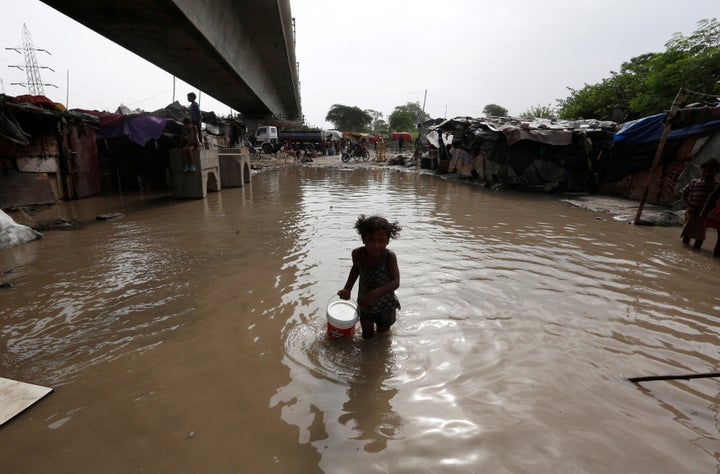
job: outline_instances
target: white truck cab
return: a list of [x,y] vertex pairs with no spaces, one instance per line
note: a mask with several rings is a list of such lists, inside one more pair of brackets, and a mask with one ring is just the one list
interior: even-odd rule
[[277,127],[273,126],[258,126],[255,132],[254,139],[255,137],[255,146],[261,148],[264,153],[275,153],[279,148]]

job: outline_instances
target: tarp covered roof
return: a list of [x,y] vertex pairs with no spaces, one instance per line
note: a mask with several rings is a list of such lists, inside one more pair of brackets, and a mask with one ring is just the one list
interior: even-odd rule
[[[671,127],[667,139],[671,141],[720,129],[720,107],[702,107],[696,108],[680,109],[672,120]],[[646,144],[660,141],[665,127],[667,113],[662,113],[629,122],[623,124],[614,137],[615,143],[632,144]]]
[[44,96],[25,95],[14,97],[0,94],[0,136],[14,143],[21,145],[28,145],[30,136],[22,128],[16,118],[16,114],[48,117],[57,120],[80,121],[93,126],[97,126],[97,118],[73,111],[66,111],[65,107],[61,104],[53,102]]
[[344,137],[349,139],[352,140],[358,140],[369,137],[369,133],[351,132],[342,132]]
[[412,137],[410,133],[406,132],[392,132],[391,135],[391,139],[393,140],[397,140],[401,138],[402,138],[404,142],[412,142]]
[[551,145],[569,145],[572,141],[573,134],[614,130],[616,125],[614,122],[594,120],[575,120],[523,119],[507,117],[490,117],[478,119],[467,117],[456,117],[431,126],[429,130],[435,130],[452,131],[465,128],[478,129],[503,133],[508,144],[512,145],[522,140],[528,140]]
[[99,117],[100,123],[100,127],[96,135],[98,139],[115,138],[122,136],[126,136],[132,141],[141,146],[145,146],[150,140],[156,140],[161,137],[168,123],[172,119],[168,119],[147,115],[131,115],[113,114],[95,111],[83,111],[81,112]]

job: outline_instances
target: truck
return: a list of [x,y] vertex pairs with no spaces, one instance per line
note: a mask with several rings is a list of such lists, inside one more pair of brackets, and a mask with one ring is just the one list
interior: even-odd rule
[[299,149],[306,150],[314,150],[318,149],[321,142],[332,138],[325,130],[318,129],[310,130],[278,130],[277,126],[263,125],[259,125],[253,135],[252,139],[254,148],[260,150],[264,153],[274,153],[280,150],[287,141]]
[[261,125],[257,127],[255,132],[252,137],[252,143],[253,147],[261,149],[265,153],[276,153],[280,148],[280,143],[278,139],[278,131],[276,126],[269,126]]
[[315,129],[313,130],[282,130],[278,131],[278,140],[281,145],[284,145],[286,141],[294,145],[299,149],[310,150],[318,150],[320,143],[329,139],[329,137],[326,131],[321,129]]

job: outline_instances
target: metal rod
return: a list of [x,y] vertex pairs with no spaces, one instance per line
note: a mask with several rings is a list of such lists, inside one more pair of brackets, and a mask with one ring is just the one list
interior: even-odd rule
[[652,376],[636,377],[628,378],[627,380],[634,383],[653,381],[678,380],[685,380],[703,378],[713,378],[720,377],[720,373],[717,372],[713,373],[690,374],[678,375],[666,375]]

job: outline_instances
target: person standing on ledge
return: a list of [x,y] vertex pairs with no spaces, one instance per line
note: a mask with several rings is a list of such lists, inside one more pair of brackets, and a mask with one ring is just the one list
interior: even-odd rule
[[197,128],[192,122],[190,117],[185,117],[183,120],[183,129],[182,148],[184,164],[183,173],[194,173],[196,169],[194,157],[194,153],[199,149],[199,141]]
[[196,97],[195,93],[191,92],[187,94],[187,98],[190,103],[189,108],[190,119],[197,129],[199,135],[202,129],[201,126],[202,119],[202,115],[199,104],[196,101]]

